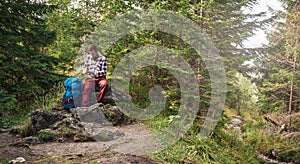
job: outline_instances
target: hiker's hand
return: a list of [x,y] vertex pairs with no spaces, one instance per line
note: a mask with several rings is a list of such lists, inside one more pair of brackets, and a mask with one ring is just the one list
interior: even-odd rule
[[94,76],[94,72],[93,71],[89,71],[86,73],[93,74]]

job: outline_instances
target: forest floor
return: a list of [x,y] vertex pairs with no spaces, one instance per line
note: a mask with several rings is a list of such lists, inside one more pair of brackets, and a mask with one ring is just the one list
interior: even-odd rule
[[[25,158],[26,163],[101,163],[105,164],[116,163],[150,163],[161,163],[150,158],[150,153],[154,151],[159,145],[152,140],[151,131],[148,127],[140,123],[135,123],[131,124],[114,127],[123,132],[126,135],[110,141],[99,141],[75,142],[71,140],[66,140],[62,142],[55,141],[32,144],[26,144],[22,137],[10,134],[11,129],[7,129],[0,132],[0,163],[6,163],[19,157]],[[274,134],[278,134],[281,131],[287,131],[282,129],[283,125],[288,125],[291,116],[292,118],[294,131],[299,132],[300,112],[290,115],[270,114],[264,115],[264,118],[269,120],[264,131]],[[280,163],[280,158],[276,156],[273,158],[278,160],[277,161],[270,158],[269,152],[268,154],[261,154],[261,158],[265,158],[266,163]],[[286,133],[281,136],[294,139],[298,142],[299,134],[291,136],[286,135],[297,133]],[[297,153],[291,156],[296,159],[293,161],[298,161],[299,157],[297,157],[298,152],[298,148],[295,148],[295,151],[290,153]],[[276,147],[274,149],[269,147],[271,154],[276,154],[275,150],[280,150]],[[233,117],[237,121],[241,117],[236,117],[230,116],[232,124]],[[243,138],[242,130],[239,137]],[[283,149],[280,144],[279,148]],[[291,162],[295,164],[299,162]],[[245,120],[246,122],[250,120]]]
[[111,141],[103,142],[89,141],[91,142],[74,142],[68,141],[60,143],[58,142],[49,142],[31,145],[24,144],[21,138],[13,135],[6,131],[2,132],[0,136],[0,163],[5,163],[22,156],[26,161],[26,163],[104,163],[148,163],[160,163],[153,160],[146,156],[144,150],[152,144],[148,137],[149,137],[147,129],[143,125],[136,123],[137,124],[126,125],[119,128],[127,135],[119,139]]

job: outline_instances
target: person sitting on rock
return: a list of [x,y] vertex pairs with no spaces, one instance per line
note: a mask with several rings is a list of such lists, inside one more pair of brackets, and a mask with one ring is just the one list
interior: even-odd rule
[[94,43],[89,46],[89,53],[86,57],[85,59],[83,71],[87,76],[84,86],[82,94],[82,107],[88,107],[90,102],[90,95],[92,91],[95,91],[95,87],[97,86],[101,89],[97,97],[97,101],[99,104],[108,86],[108,82],[106,78],[107,65],[107,61],[105,57],[99,52],[97,47]]

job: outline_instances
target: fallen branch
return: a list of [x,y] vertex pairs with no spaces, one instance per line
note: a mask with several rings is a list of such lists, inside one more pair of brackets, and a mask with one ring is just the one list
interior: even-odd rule
[[276,126],[280,126],[281,125],[274,120],[267,116],[264,116],[264,119],[269,122]]

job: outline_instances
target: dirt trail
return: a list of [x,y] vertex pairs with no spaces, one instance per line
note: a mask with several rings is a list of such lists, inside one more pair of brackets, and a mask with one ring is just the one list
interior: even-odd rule
[[61,143],[55,142],[51,142],[33,145],[27,145],[21,142],[21,138],[17,138],[11,135],[7,132],[1,133],[0,138],[0,159],[10,160],[18,157],[22,157],[29,163],[33,163],[37,162],[44,163],[91,163],[89,162],[96,163],[159,163],[152,160],[148,157],[144,155],[155,150],[155,143],[151,139],[150,131],[143,125],[138,123],[128,125],[115,128],[117,128],[125,133],[125,136],[118,138],[118,139],[106,142],[65,142]]

